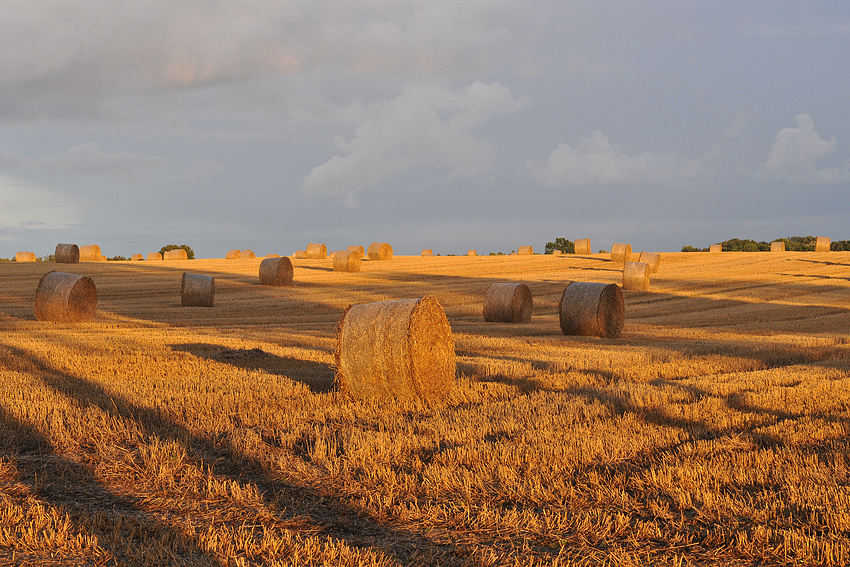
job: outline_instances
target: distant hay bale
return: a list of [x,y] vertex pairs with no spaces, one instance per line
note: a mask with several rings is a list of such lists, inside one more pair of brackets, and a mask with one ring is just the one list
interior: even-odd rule
[[327,248],[325,244],[313,243],[309,243],[306,250],[306,254],[308,259],[323,259],[327,258]]
[[182,248],[179,248],[166,251],[163,256],[163,260],[167,261],[184,260],[188,260],[188,254],[186,250]]
[[159,252],[152,252],[147,255],[147,260],[150,261],[159,261],[163,260],[162,254]]
[[267,258],[262,261],[259,268],[259,278],[260,284],[270,286],[287,286],[292,285],[293,279],[293,268],[291,260],[287,257],[275,257],[273,258]]
[[616,263],[622,264],[631,261],[632,249],[630,244],[619,243],[615,243],[612,245],[611,256],[611,260]]
[[79,248],[79,262],[101,262],[103,257],[100,247],[97,245],[84,245]]
[[21,263],[36,262],[37,260],[35,253],[23,251],[16,252],[15,261]]
[[142,261],[144,260],[144,256],[141,254],[135,254],[130,257],[131,262],[132,261]]
[[604,338],[616,338],[620,336],[625,322],[625,310],[623,292],[617,284],[610,284],[591,282],[570,282],[564,291],[559,306],[559,317],[562,333],[566,335],[596,336]]
[[242,251],[237,249],[230,249],[226,254],[225,259],[241,259],[242,255]]
[[552,251],[552,255],[554,256],[558,256],[563,255],[563,251],[559,249],[553,249]]
[[770,252],[784,252],[785,250],[785,242],[783,241],[773,241],[775,242],[771,242]]
[[650,273],[657,273],[660,266],[660,261],[661,257],[660,254],[643,251],[642,250],[638,258],[638,262],[640,262],[648,264]]
[[299,250],[295,252],[294,257],[294,258],[299,259],[306,259],[307,257],[307,251],[305,250]]
[[80,254],[79,247],[75,244],[63,244],[61,243],[56,246],[54,257],[56,263],[78,263],[80,260]]
[[648,291],[649,287],[650,273],[649,264],[641,262],[627,262],[624,264],[623,277],[623,289],[634,291]]
[[433,250],[431,249],[422,249],[421,256],[433,256]]
[[722,252],[722,244],[711,244],[709,248],[709,252],[712,253],[718,253]]
[[525,323],[531,320],[533,305],[533,298],[528,286],[522,283],[492,283],[487,290],[484,303],[484,320],[490,322]]
[[336,252],[333,258],[333,266],[335,271],[346,272],[359,272],[361,268],[361,257],[359,252],[351,250],[344,250]]
[[101,256],[101,261],[104,262],[108,261],[107,260],[107,257],[104,255]]
[[455,377],[456,369],[454,345],[449,322],[439,302],[432,295],[422,298],[391,300],[349,306],[339,322],[337,345],[335,354],[336,382],[342,392],[356,398],[370,397],[419,398],[426,400],[435,400],[448,395]]
[[831,247],[831,238],[827,237],[818,236],[816,242],[815,248],[815,252],[829,252]]
[[365,256],[366,254],[365,248],[363,246],[353,245],[347,247],[347,250],[354,251],[358,252],[360,254],[361,258]]
[[215,287],[215,278],[211,276],[184,272],[182,276],[181,294],[182,298],[182,306],[212,307],[214,303]]
[[372,242],[368,248],[367,253],[369,260],[391,260],[393,256],[393,249],[388,243]]
[[533,255],[533,247],[531,246],[520,246],[517,251],[518,256],[519,255]]
[[477,256],[477,251],[473,249],[469,249],[467,252],[467,256]]
[[253,259],[256,257],[255,253],[251,250],[250,249],[246,249],[241,251],[241,258],[244,259]]
[[97,293],[96,286],[90,278],[74,274],[52,271],[44,275],[37,286],[34,309],[36,318],[41,321],[69,322],[74,323],[90,321],[94,316],[97,306]]
[[272,254],[268,254],[264,257],[267,259],[272,258],[280,258],[280,255],[275,253],[270,253]]
[[591,246],[591,242],[589,238],[576,240],[574,244],[575,250],[575,254],[580,255],[587,255],[592,254]]

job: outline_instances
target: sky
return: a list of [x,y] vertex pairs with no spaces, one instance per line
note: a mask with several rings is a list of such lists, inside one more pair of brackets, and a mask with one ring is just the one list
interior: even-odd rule
[[671,1],[469,0],[152,0],[132,3],[109,0],[0,0],[0,257],[13,257],[18,250],[52,255],[57,243],[98,244],[106,256],[146,254],[168,244],[189,244],[198,257],[222,257],[233,248],[288,255],[317,241],[332,250],[379,241],[391,243],[396,254],[511,251],[528,244],[538,251],[555,238],[590,238],[595,251],[626,241],[636,250],[671,252],[733,238],[764,240],[810,234],[850,240],[850,3],[842,1]]

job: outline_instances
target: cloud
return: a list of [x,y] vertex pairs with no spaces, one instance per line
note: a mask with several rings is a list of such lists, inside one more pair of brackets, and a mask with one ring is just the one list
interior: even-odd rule
[[228,168],[216,158],[209,160],[205,160],[201,158],[196,158],[194,162],[187,167],[184,177],[186,179],[195,182],[201,181],[217,173],[225,171]]
[[463,92],[453,92],[442,87],[422,83],[408,84],[401,95],[391,101],[375,105],[349,142],[338,137],[335,145],[343,153],[314,168],[304,180],[303,187],[306,194],[321,194],[344,197],[348,204],[357,203],[357,193],[403,173],[426,167],[439,170],[451,178],[477,178],[493,170],[495,163],[495,149],[489,144],[475,137],[474,133],[494,117],[514,113],[531,104],[528,98],[515,99],[508,88],[496,83],[474,82]]
[[47,156],[26,162],[29,166],[33,167],[72,173],[88,174],[112,173],[133,170],[138,170],[163,165],[169,162],[168,158],[144,156],[140,154],[127,152],[116,152],[110,153],[102,151],[96,142],[88,142],[67,149],[63,154],[56,156]]
[[589,137],[581,138],[575,147],[561,142],[545,163],[528,162],[535,180],[541,185],[548,188],[565,187],[578,187],[590,185],[672,185],[696,178],[707,171],[708,161],[720,150],[716,148],[701,158],[696,160],[682,156],[674,152],[635,152],[621,146],[612,144],[601,131],[595,130]]
[[835,153],[837,144],[834,136],[829,136],[825,139],[815,130],[813,121],[808,114],[800,114],[794,117],[798,127],[783,128],[776,135],[766,161],[762,163],[756,177],[771,179],[782,179],[794,183],[833,183],[850,181],[850,168],[818,168],[817,163]]
[[80,213],[80,206],[75,203],[73,199],[43,186],[20,179],[0,175],[0,227],[19,229],[27,228],[32,229],[60,228],[70,226],[78,222]]

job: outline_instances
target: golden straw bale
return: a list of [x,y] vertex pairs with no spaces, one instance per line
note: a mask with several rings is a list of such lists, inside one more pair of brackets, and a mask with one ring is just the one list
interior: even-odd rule
[[477,251],[473,249],[469,249],[467,253],[467,256],[477,256]]
[[531,320],[533,305],[533,300],[531,292],[527,285],[522,283],[493,283],[488,288],[485,296],[484,307],[484,320],[490,322],[525,323]]
[[611,255],[611,259],[613,262],[622,264],[631,261],[632,249],[630,244],[618,243],[614,243],[612,246]]
[[365,256],[366,254],[365,248],[363,246],[353,245],[347,247],[347,250],[354,251],[358,252],[360,254],[361,258]]
[[293,268],[291,260],[287,257],[275,257],[273,258],[267,258],[262,261],[259,268],[259,280],[261,285],[276,286],[287,286],[292,285],[293,279]]
[[237,249],[230,249],[226,254],[225,259],[241,259],[242,255],[242,251]]
[[275,253],[270,253],[272,254],[267,254],[265,257],[266,259],[271,258],[280,258],[280,255]]
[[559,249],[553,249],[552,251],[552,255],[554,256],[558,256],[563,255],[563,251]]
[[94,317],[97,306],[97,293],[96,286],[90,278],[83,276],[54,271],[50,271],[41,278],[36,290],[34,310],[36,318],[41,321],[69,322],[74,323],[90,321]]
[[783,241],[773,241],[775,242],[771,242],[770,252],[784,252],[785,250],[785,242]]
[[295,252],[294,257],[294,258],[299,259],[306,259],[307,257],[307,251],[305,250],[299,250]]
[[455,378],[456,368],[454,344],[448,319],[438,301],[432,295],[421,298],[390,300],[350,306],[339,320],[337,346],[335,353],[336,382],[341,392],[356,398],[379,396],[435,400],[448,395]]
[[162,254],[159,252],[152,252],[147,255],[147,260],[152,261],[159,261],[163,260]]
[[590,238],[576,240],[574,244],[575,250],[575,254],[580,255],[587,255],[592,254]]
[[591,282],[571,282],[566,286],[559,305],[559,314],[560,326],[563,334],[568,335],[596,336],[604,338],[616,338],[620,336],[625,322],[625,307],[623,294],[621,288],[615,284],[610,284]]
[[623,277],[623,289],[634,291],[648,291],[649,287],[649,278],[650,272],[648,263],[636,262],[627,262],[624,264]]
[[253,259],[257,256],[255,254],[252,250],[248,249],[244,249],[246,250],[241,250],[241,258],[244,259]]
[[104,255],[101,256],[101,261],[104,262],[108,261],[107,260],[107,257]]
[[368,248],[367,253],[369,260],[391,260],[393,256],[393,249],[388,243],[372,242]]
[[533,253],[533,247],[531,246],[520,246],[517,251],[518,256],[519,255],[532,255]]
[[25,262],[23,263],[32,262],[36,262],[37,260],[35,253],[23,251],[16,252],[15,261],[18,262]]
[[54,257],[55,262],[60,263],[78,263],[80,259],[80,254],[79,247],[75,244],[63,244],[61,243],[56,246]]
[[335,253],[333,257],[333,266],[335,271],[346,272],[359,272],[361,268],[361,257],[358,251],[348,250],[343,250]]
[[422,249],[421,256],[433,256],[433,250],[431,249]]
[[640,262],[648,264],[650,273],[657,273],[660,266],[660,262],[661,256],[657,253],[650,253],[642,250],[638,258],[638,262]]
[[133,254],[130,258],[131,261],[142,261],[144,260],[144,256],[141,254]]
[[829,252],[831,247],[831,238],[827,237],[818,236],[816,242],[815,248],[815,252]]
[[183,306],[188,306],[211,307],[214,305],[215,286],[215,278],[207,275],[184,272],[182,276],[181,293]]
[[718,253],[722,252],[722,244],[711,244],[709,248],[709,252],[712,253]]
[[182,248],[178,248],[166,251],[163,256],[163,260],[168,260],[172,261],[177,260],[188,260],[188,254],[186,250]]
[[327,248],[325,244],[313,243],[309,243],[306,250],[308,260],[309,259],[323,259],[327,258]]
[[97,245],[84,245],[79,248],[79,262],[101,262],[103,257],[100,247]]

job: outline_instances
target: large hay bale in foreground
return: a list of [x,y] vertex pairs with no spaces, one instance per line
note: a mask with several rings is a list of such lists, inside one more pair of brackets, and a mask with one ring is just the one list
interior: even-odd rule
[[372,242],[368,248],[367,253],[369,260],[391,260],[393,256],[393,249],[388,243]]
[[454,345],[448,320],[438,301],[432,295],[422,298],[391,300],[350,306],[344,313],[339,323],[337,345],[335,354],[336,382],[341,391],[356,398],[379,396],[433,400],[444,397],[450,390],[455,377],[456,369]]
[[291,260],[287,257],[275,257],[273,258],[267,258],[262,261],[259,268],[259,276],[260,284],[271,286],[287,286],[292,285],[293,279],[293,268]]
[[616,338],[620,336],[625,322],[625,306],[622,290],[615,284],[609,284],[593,282],[570,282],[564,291],[559,306],[559,317],[562,333],[566,335],[596,336],[604,338]]
[[650,272],[648,263],[638,262],[627,262],[624,264],[623,277],[623,289],[634,291],[648,291],[649,287],[649,276]]
[[21,263],[36,262],[37,260],[35,253],[31,252],[23,251],[16,252],[15,261]]
[[162,253],[158,252],[152,252],[147,255],[147,260],[150,261],[162,261],[163,259]]
[[55,263],[78,263],[80,260],[80,254],[79,247],[75,244],[67,244],[59,243],[56,247],[54,257]]
[[816,240],[815,252],[829,252],[831,247],[831,238],[827,237],[818,236]]
[[524,323],[531,321],[533,306],[533,299],[529,287],[522,283],[494,283],[490,285],[486,292],[483,311],[485,321],[491,322]]
[[42,277],[36,289],[34,310],[36,318],[41,321],[69,322],[74,323],[90,321],[95,315],[97,304],[97,295],[96,286],[90,278],[84,276],[54,271],[50,271]]
[[325,244],[313,243],[309,243],[306,250],[307,258],[310,259],[323,259],[327,258],[327,248]]
[[650,253],[642,250],[638,258],[638,262],[645,263],[649,265],[649,273],[657,273],[659,269],[661,256],[657,253]]
[[188,254],[186,250],[182,248],[179,248],[166,251],[163,256],[163,260],[168,261],[184,260],[188,260]]
[[254,252],[250,249],[244,249],[246,250],[241,250],[241,258],[244,259],[254,259],[256,256]]
[[342,250],[335,253],[333,257],[333,267],[335,271],[346,272],[359,272],[361,268],[361,257],[359,252],[350,250]]
[[207,275],[184,272],[182,276],[181,292],[182,302],[182,306],[189,306],[212,307],[214,304],[215,286],[215,278]]
[[143,255],[141,254],[135,254],[130,257],[131,262],[132,261],[143,261],[144,259]]
[[100,247],[97,245],[84,245],[79,248],[79,262],[98,262],[102,261],[103,256]]
[[421,254],[421,256],[433,256],[433,250],[431,249],[422,249]]
[[575,254],[580,255],[587,255],[592,254],[590,238],[585,239],[579,239],[574,242]]
[[518,256],[519,255],[533,255],[533,246],[520,246],[517,251]]
[[709,252],[712,253],[721,253],[722,251],[722,244],[711,244],[709,248]]
[[226,254],[225,259],[241,259],[241,257],[242,251],[237,249],[230,249]]
[[360,254],[361,258],[365,256],[366,255],[366,251],[364,247],[362,246],[357,245],[347,246],[347,250],[354,251],[358,252]]
[[783,241],[773,241],[775,242],[771,242],[770,249],[771,252],[784,252],[785,250],[785,242]]
[[631,261],[632,249],[630,244],[620,243],[615,243],[612,245],[611,256],[611,260],[616,263],[624,264],[627,262]]

